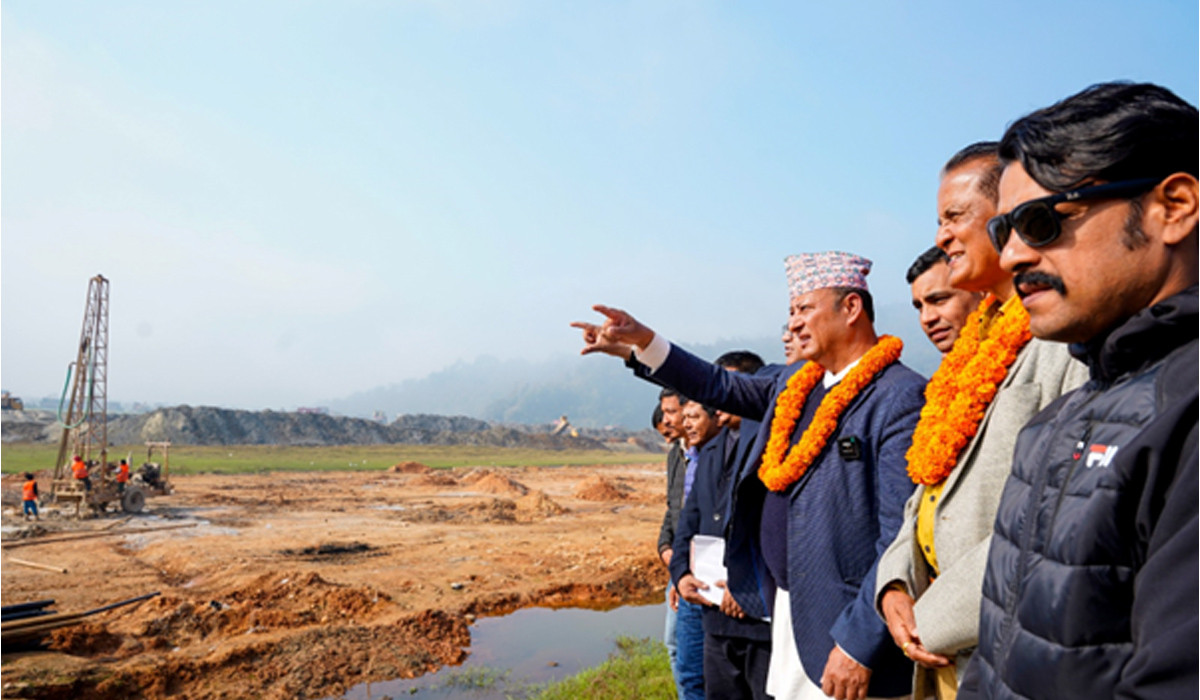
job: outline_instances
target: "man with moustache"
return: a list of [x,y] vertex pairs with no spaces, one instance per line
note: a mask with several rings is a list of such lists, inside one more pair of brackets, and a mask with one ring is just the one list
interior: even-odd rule
[[946,254],[939,247],[933,246],[920,255],[909,268],[906,274],[906,281],[910,285],[913,307],[918,311],[921,328],[940,353],[944,354],[950,351],[969,315],[983,298],[983,293],[953,288],[948,281],[950,271]]
[[1033,335],[1065,344],[1090,367],[1090,381],[1037,415],[1020,433],[998,513],[984,582],[979,647],[964,681],[962,698],[1194,698],[1198,692],[1198,670],[1197,384],[1197,228],[1200,191],[1197,180],[1197,109],[1167,90],[1151,84],[1108,83],[1094,86],[1012,123],[1001,141],[1000,215],[992,219],[988,231],[1028,310]]
[[897,339],[875,334],[872,302],[865,280],[871,261],[847,253],[831,252],[788,257],[790,327],[805,364],[790,366],[776,378],[733,374],[690,355],[622,311],[601,306],[594,308],[607,317],[603,325],[574,324],[584,330],[585,354],[599,351],[626,357],[619,345],[633,346],[653,378],[723,411],[765,421],[749,457],[752,466],[735,487],[726,556],[732,591],[741,587],[731,578],[735,570],[755,575],[759,608],[772,613],[772,650],[767,692],[779,700],[829,697],[853,699],[905,696],[911,684],[911,668],[872,609],[876,559],[894,535],[912,484],[904,473],[903,456],[922,401],[923,379],[897,361],[901,344]]
[[1000,492],[1011,467],[1012,450],[1020,426],[1057,397],[1085,380],[1087,371],[1058,344],[1030,339],[1026,314],[988,238],[986,223],[994,215],[1000,167],[994,142],[980,142],[964,148],[944,165],[937,197],[939,226],[935,242],[949,259],[949,284],[958,289],[985,295],[925,389],[927,399],[907,457],[907,470],[917,488],[907,503],[900,532],[880,559],[876,581],[876,602],[897,646],[918,664],[913,680],[914,697],[954,698],[962,674],[977,643],[980,590]]

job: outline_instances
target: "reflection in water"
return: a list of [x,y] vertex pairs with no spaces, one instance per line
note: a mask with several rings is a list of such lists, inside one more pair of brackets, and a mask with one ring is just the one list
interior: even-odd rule
[[[446,700],[457,698],[476,700],[505,700],[505,683],[517,686],[555,681],[601,663],[615,650],[615,641],[619,636],[661,638],[666,604],[622,607],[610,610],[526,608],[503,617],[481,618],[472,625],[470,655],[462,666],[449,668],[416,679],[386,681],[355,686],[343,696],[347,700],[369,700],[388,696]],[[482,688],[472,687],[468,681],[449,685],[450,679],[489,680],[497,675],[501,679]]]

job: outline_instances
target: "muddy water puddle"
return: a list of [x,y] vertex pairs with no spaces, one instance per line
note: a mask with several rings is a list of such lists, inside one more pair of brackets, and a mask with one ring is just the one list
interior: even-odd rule
[[480,618],[472,624],[470,655],[461,666],[449,667],[416,679],[400,679],[356,686],[341,697],[347,700],[376,700],[387,697],[409,697],[433,700],[467,699],[472,700],[504,700],[511,697],[523,697],[522,691],[534,685],[555,681],[604,662],[616,649],[615,640],[620,637],[661,639],[665,613],[665,604],[625,606],[606,611],[571,608],[526,608],[505,616]]

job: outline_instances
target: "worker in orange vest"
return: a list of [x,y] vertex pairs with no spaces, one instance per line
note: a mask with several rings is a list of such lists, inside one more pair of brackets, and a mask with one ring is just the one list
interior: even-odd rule
[[130,478],[129,470],[129,466],[126,459],[121,459],[120,462],[116,479],[119,494],[124,492],[126,485]]
[[90,491],[91,485],[87,466],[82,459],[80,455],[75,455],[71,467],[74,478],[82,482],[84,486],[85,491]]
[[24,516],[27,521],[32,514],[34,520],[40,520],[37,503],[38,495],[37,483],[33,473],[27,472],[24,475],[26,480],[23,485],[23,508]]

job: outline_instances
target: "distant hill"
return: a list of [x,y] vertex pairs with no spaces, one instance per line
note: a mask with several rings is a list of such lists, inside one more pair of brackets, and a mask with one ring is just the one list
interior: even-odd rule
[[[204,445],[281,445],[285,446],[407,444],[465,445],[554,449],[593,449],[661,451],[662,440],[650,428],[640,431],[581,429],[554,434],[548,426],[501,425],[462,416],[405,415],[388,424],[363,419],[310,413],[235,410],[209,407],[177,406],[147,413],[109,416],[108,441],[113,444],[139,444],[146,441],[169,441],[179,444]],[[62,434],[53,411],[5,411],[2,424],[4,442],[57,442]]]

